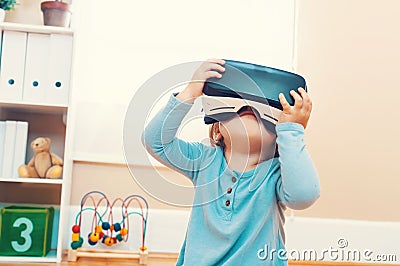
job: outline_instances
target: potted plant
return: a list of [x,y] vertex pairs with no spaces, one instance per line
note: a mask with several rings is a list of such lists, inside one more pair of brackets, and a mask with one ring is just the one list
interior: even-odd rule
[[12,10],[17,3],[16,4],[16,0],[0,0],[0,22],[3,22],[5,17],[5,11]]
[[69,8],[69,4],[61,1],[62,0],[58,0],[54,1],[46,1],[41,3],[41,9],[43,13],[43,17],[44,25],[54,26],[65,27],[69,27],[70,23],[71,12]]

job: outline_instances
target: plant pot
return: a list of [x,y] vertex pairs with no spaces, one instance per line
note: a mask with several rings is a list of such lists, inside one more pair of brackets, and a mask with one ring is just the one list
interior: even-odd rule
[[41,3],[41,9],[43,13],[43,17],[44,25],[53,26],[65,27],[69,27],[70,23],[71,13],[69,9],[69,4],[64,2],[56,1],[46,1]]

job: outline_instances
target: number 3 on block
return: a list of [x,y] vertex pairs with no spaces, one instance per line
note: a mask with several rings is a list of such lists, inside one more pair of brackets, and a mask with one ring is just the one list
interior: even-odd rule
[[13,248],[16,252],[25,252],[31,248],[32,243],[32,239],[30,235],[32,233],[33,229],[33,225],[32,221],[27,218],[21,217],[14,221],[13,227],[17,227],[19,229],[20,225],[25,224],[26,225],[26,229],[20,232],[20,236],[26,240],[23,244],[19,244],[18,241],[12,241],[11,244]]

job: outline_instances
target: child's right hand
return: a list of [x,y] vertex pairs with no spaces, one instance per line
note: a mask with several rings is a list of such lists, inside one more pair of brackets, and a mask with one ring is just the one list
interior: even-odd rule
[[185,89],[176,96],[177,99],[183,102],[193,103],[196,98],[202,95],[202,91],[205,83],[207,79],[212,78],[221,78],[222,76],[220,72],[224,72],[226,70],[223,66],[225,63],[225,61],[221,59],[209,59],[204,61],[200,66],[194,73],[191,81]]

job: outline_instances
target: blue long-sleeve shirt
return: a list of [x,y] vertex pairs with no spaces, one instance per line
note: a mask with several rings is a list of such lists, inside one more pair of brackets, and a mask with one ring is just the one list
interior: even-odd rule
[[177,264],[189,266],[196,265],[202,266],[213,265],[287,265],[284,250],[284,234],[283,227],[284,221],[283,208],[303,209],[312,205],[319,196],[319,178],[304,142],[304,128],[298,123],[281,123],[276,125],[277,141],[280,156],[261,163],[254,169],[244,172],[237,172],[228,168],[222,148],[210,146],[195,142],[187,142],[177,138],[176,133],[183,119],[192,105],[181,102],[172,95],[169,102],[150,122],[143,133],[142,141],[151,155],[166,165],[186,175],[193,183],[195,188],[194,201],[184,243],[183,243]]

